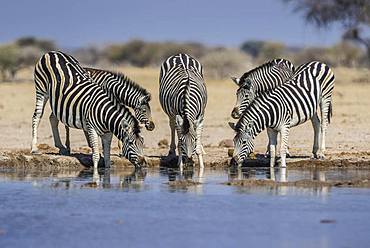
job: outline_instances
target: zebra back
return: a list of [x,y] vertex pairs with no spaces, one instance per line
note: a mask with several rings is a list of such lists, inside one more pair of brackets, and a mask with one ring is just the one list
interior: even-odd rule
[[283,59],[275,59],[266,63],[243,74],[239,79],[233,78],[234,82],[238,85],[237,96],[237,100],[234,108],[232,112],[232,118],[239,118],[241,114],[254,99],[256,97],[260,94],[278,87],[287,81],[293,75],[294,71],[294,65],[290,61]]
[[123,104],[133,108],[140,107],[140,100],[145,98],[149,101],[151,97],[149,92],[144,88],[139,85],[122,73],[85,67],[85,69],[94,82],[98,84],[106,91],[113,101],[117,101],[121,104]]
[[160,102],[165,112],[172,117],[179,115],[192,122],[203,117],[205,108],[207,101],[207,92],[205,84],[204,85],[203,71],[201,64],[196,60],[187,54],[177,54],[167,59],[161,66],[160,79]]
[[122,73],[116,73],[109,71],[91,68],[85,68],[90,76],[94,81],[96,83],[100,85],[103,89],[108,94],[112,101],[118,104],[126,105],[132,108],[135,112],[135,114],[139,121],[144,124],[149,131],[153,130],[155,126],[152,120],[150,107],[149,102],[151,99],[151,94],[145,89],[130,79]]

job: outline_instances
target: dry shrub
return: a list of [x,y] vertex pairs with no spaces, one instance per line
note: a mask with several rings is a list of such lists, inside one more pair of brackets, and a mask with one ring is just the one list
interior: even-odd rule
[[231,76],[240,75],[245,72],[247,68],[252,68],[252,58],[239,50],[235,49],[228,49],[222,48],[224,49],[216,49],[208,53],[199,60],[203,65],[206,76],[211,78],[218,79],[224,79]]
[[337,66],[354,67],[364,65],[365,57],[365,52],[361,49],[348,42],[341,42],[329,48],[318,47],[314,47],[306,48],[292,55],[292,59],[296,65],[305,63],[314,60],[321,61],[328,64],[332,66]]

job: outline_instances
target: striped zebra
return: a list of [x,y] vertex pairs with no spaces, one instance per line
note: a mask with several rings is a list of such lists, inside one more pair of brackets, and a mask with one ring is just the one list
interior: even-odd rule
[[232,111],[231,115],[234,119],[238,119],[244,111],[254,99],[256,97],[261,93],[268,91],[281,85],[289,79],[293,75],[294,71],[294,65],[290,61],[283,59],[274,59],[264,64],[245,73],[239,78],[234,77],[230,78],[235,82],[235,84],[239,87],[236,94],[237,98],[236,103]]
[[207,92],[203,77],[203,71],[202,66],[197,60],[186,54],[178,54],[168,58],[161,66],[160,75],[160,81],[159,98],[162,108],[168,116],[171,133],[171,141],[169,155],[176,155],[175,151],[176,147],[175,142],[175,130],[176,128],[178,139],[178,165],[182,171],[183,165],[191,162],[192,154],[197,153],[201,169],[204,167],[202,155],[204,151],[202,146],[201,139],[205,109],[207,101]]
[[[140,128],[137,120],[126,107],[114,104],[100,86],[93,83],[89,76],[86,72],[73,57],[60,52],[53,51],[42,56],[35,67],[34,75],[36,92],[36,105],[32,120],[32,145],[31,149],[32,153],[37,153],[37,129],[44,110],[45,105],[48,99],[50,99],[50,104],[53,115],[66,126],[84,130],[88,135],[88,139],[92,146],[93,153],[94,175],[96,175],[99,157],[98,136],[102,139],[104,159],[106,168],[110,166],[110,149],[112,134],[122,141],[124,145],[122,151],[126,158],[136,166],[140,166],[144,161],[144,156],[142,155],[143,139],[140,135]],[[58,136],[60,144],[55,146],[62,145]]]
[[[282,168],[286,166],[286,154],[288,137],[290,128],[301,124],[311,119],[315,132],[313,148],[313,157],[323,157],[325,150],[325,137],[327,126],[330,122],[330,118],[332,114],[332,95],[334,87],[334,75],[332,71],[326,64],[314,61],[301,66],[297,70],[294,76],[289,81],[278,87],[258,96],[248,107],[244,112],[236,125],[230,122],[230,125],[236,132],[234,139],[235,150],[233,155],[232,164],[236,164],[241,165],[247,156],[252,152],[254,145],[253,141],[257,134],[268,127],[268,134],[270,142],[271,168],[275,163],[277,136],[279,131],[281,134],[281,147],[280,151]],[[321,122],[320,120],[317,111],[320,106]]]
[[130,79],[122,73],[115,73],[110,71],[97,69],[93,68],[89,68],[85,67],[85,69],[94,82],[100,85],[103,89],[115,103],[123,105],[130,107],[134,110],[136,118],[138,119],[140,123],[145,125],[146,129],[150,131],[154,130],[155,126],[152,120],[151,113],[151,109],[149,103],[151,99],[151,94],[145,89]]
[[[125,105],[133,109],[136,117],[140,123],[144,124],[147,130],[152,131],[155,127],[151,117],[151,109],[149,103],[151,99],[151,94],[142,87],[121,73],[114,73],[109,71],[92,68],[85,68],[85,70],[93,81],[102,87],[102,88],[114,103],[120,105]],[[59,120],[53,115],[49,117],[53,133],[56,138],[55,143],[61,145],[58,127]],[[70,151],[69,138],[69,129],[66,125],[66,144],[68,144],[67,148],[62,147],[60,150],[62,155],[69,155]],[[119,139],[118,144],[119,150],[122,151],[122,143]],[[90,147],[92,146],[88,141]],[[87,139],[87,134],[85,133]]]

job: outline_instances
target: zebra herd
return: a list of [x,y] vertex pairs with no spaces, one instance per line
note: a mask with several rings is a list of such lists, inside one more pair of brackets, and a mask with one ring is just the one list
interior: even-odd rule
[[[34,76],[36,92],[36,105],[32,120],[32,153],[38,153],[37,144],[37,130],[46,103],[49,99],[52,112],[49,118],[55,144],[61,154],[70,154],[69,127],[84,130],[88,145],[92,148],[94,175],[97,175],[98,161],[100,157],[98,141],[100,136],[102,143],[105,168],[110,166],[110,149],[113,134],[118,138],[121,153],[136,167],[141,167],[148,162],[143,152],[144,140],[140,131],[142,124],[149,131],[154,130],[155,126],[152,120],[150,104],[151,96],[149,92],[123,74],[102,70],[82,67],[76,59],[60,51],[56,52],[52,51],[43,55],[35,66]],[[275,59],[243,74],[240,78],[232,78],[238,87],[236,104],[231,114],[238,122],[229,124],[235,131],[234,144],[235,148],[231,164],[242,166],[243,162],[253,150],[254,145],[253,141],[257,134],[266,129],[269,137],[268,151],[271,158],[271,167],[275,164],[277,133],[281,133],[281,166],[285,167],[289,129],[305,122],[310,119],[313,125],[314,131],[313,158],[323,158],[325,150],[325,134],[332,112],[332,96],[334,84],[334,74],[328,66],[320,62],[312,62],[302,65],[296,69],[291,62],[283,59]],[[177,133],[178,165],[182,171],[183,165],[192,163],[192,155],[197,154],[201,169],[204,167],[203,158],[204,151],[201,140],[205,110],[207,102],[207,92],[203,75],[203,67],[197,60],[186,54],[177,54],[164,61],[160,69],[159,88],[159,99],[164,112],[168,115],[171,134],[169,157],[176,156],[175,134]],[[58,124],[60,120],[65,125],[66,133],[66,141],[64,146],[59,135]],[[320,119],[317,113],[320,107]]]

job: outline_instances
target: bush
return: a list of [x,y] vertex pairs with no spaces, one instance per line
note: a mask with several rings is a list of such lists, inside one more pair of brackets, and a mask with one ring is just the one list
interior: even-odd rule
[[114,44],[105,48],[104,53],[109,61],[116,63],[128,63],[137,66],[141,67],[148,66],[157,66],[161,64],[164,60],[173,55],[177,53],[187,53],[195,57],[200,57],[205,53],[206,47],[199,43],[191,43],[155,42],[147,42],[140,40],[132,40],[125,44]]
[[260,54],[261,50],[265,43],[266,42],[262,41],[251,40],[243,43],[242,44],[240,48],[241,50],[250,55],[254,58],[257,58]]
[[262,47],[258,56],[257,61],[260,63],[264,63],[273,59],[277,58],[286,57],[284,56],[286,52],[285,45],[281,43],[275,42],[265,42]]
[[297,65],[305,63],[311,61],[315,60],[320,61],[326,63],[331,66],[340,66],[353,67],[363,65],[365,65],[365,60],[366,56],[364,51],[348,42],[341,42],[329,48],[315,47],[306,48],[292,55],[292,61]]
[[0,46],[0,71],[2,80],[12,80],[15,76],[16,73],[19,68],[19,51],[16,46],[11,44],[12,45],[4,45]]
[[251,58],[238,50],[234,49],[227,49],[224,48],[220,49],[215,49],[204,56],[199,60],[203,65],[206,76],[217,79],[224,79],[231,76],[240,75],[245,72],[247,68],[251,68]]

